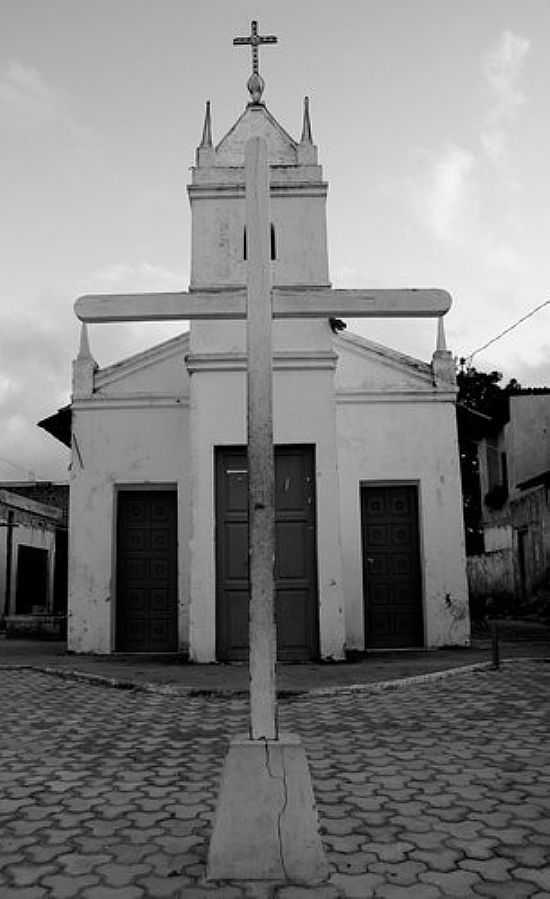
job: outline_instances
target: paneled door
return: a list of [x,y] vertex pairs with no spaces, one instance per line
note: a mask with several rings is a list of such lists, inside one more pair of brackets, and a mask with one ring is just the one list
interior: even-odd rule
[[403,648],[423,645],[422,593],[421,588],[417,489],[416,485],[386,484],[382,485],[363,485],[361,491],[364,599],[367,648]]
[[143,491],[119,491],[118,498],[117,543],[117,590],[116,599],[117,611],[116,650],[130,652],[177,652],[177,495],[175,490]]
[[[277,446],[275,450],[276,559],[275,564],[278,658],[282,660],[307,660],[318,657],[315,507],[315,474],[314,451],[313,446]],[[248,655],[248,517],[247,500],[248,478],[246,449],[242,447],[218,448],[216,456],[216,549],[217,605],[216,627],[217,657],[221,660],[245,660]]]

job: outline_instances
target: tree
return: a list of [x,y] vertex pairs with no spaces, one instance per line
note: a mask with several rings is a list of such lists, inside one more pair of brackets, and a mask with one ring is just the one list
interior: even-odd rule
[[499,384],[502,379],[502,373],[497,371],[481,372],[461,358],[457,375],[458,392],[457,401],[457,418],[463,497],[463,505],[467,555],[483,552],[482,507],[479,471],[478,444],[482,437],[498,432],[509,419],[509,395],[521,387],[516,379],[511,379],[503,389]]

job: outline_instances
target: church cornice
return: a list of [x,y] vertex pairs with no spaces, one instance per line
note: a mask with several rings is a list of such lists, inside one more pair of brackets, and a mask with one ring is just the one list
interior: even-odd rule
[[74,412],[85,411],[99,411],[123,409],[128,410],[153,409],[169,409],[178,410],[189,407],[189,397],[185,395],[176,396],[170,395],[132,394],[104,395],[95,393],[91,397],[73,401],[72,408]]
[[341,405],[350,404],[426,403],[456,403],[456,390],[443,390],[433,387],[426,390],[394,388],[378,388],[365,388],[349,389],[343,388],[336,391],[336,403]]
[[[186,187],[191,202],[195,199],[211,199],[218,200],[221,196],[225,199],[245,199],[245,189],[244,184],[226,183],[221,182],[217,183],[208,182],[203,184],[191,184]],[[317,197],[326,198],[328,191],[328,182],[298,181],[290,183],[270,182],[270,197],[287,197],[291,196],[308,197]]]
[[[273,353],[273,371],[288,370],[334,370],[337,362],[337,354],[331,351],[314,352],[306,351],[300,352],[285,351]],[[246,355],[241,353],[213,353],[209,354],[187,354],[186,363],[189,374],[210,371],[246,371]]]

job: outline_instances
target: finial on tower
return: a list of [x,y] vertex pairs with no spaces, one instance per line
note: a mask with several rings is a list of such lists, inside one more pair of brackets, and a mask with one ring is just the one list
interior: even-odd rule
[[81,361],[87,361],[93,358],[90,351],[87,325],[84,321],[81,326],[79,349],[77,359]]
[[208,148],[212,147],[211,111],[211,107],[210,100],[206,100],[206,104],[205,117],[201,142],[199,146],[202,148]]
[[303,118],[302,132],[300,141],[297,146],[297,162],[301,165],[317,165],[317,148],[313,143],[309,104],[309,96],[304,97]]
[[252,20],[251,25],[251,32],[249,36],[245,37],[237,37],[233,39],[233,45],[250,45],[252,53],[252,73],[247,82],[247,87],[251,97],[251,101],[248,105],[258,105],[262,103],[261,99],[265,85],[264,79],[259,73],[258,48],[260,44],[273,43],[277,42],[277,37],[272,35],[263,36],[258,34],[258,24],[256,20]]
[[439,352],[443,351],[447,351],[447,348],[443,316],[438,317],[437,336],[437,343],[436,348]]
[[215,164],[215,152],[212,139],[211,106],[210,100],[207,100],[201,141],[196,151],[196,165],[200,167],[203,166],[211,166]]
[[313,143],[309,107],[309,97],[305,95],[304,100],[303,125],[301,139],[302,144],[306,143],[311,144]]
[[87,325],[84,321],[81,326],[79,350],[78,354],[72,365],[73,379],[72,386],[73,398],[76,399],[87,397],[92,395],[94,390],[94,374],[98,367],[96,362],[91,353],[88,338],[88,332]]

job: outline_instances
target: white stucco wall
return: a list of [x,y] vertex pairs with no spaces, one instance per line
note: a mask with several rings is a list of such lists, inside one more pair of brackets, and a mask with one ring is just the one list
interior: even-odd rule
[[401,402],[369,401],[368,397],[352,398],[340,398],[337,407],[338,450],[341,526],[346,614],[347,647],[357,649],[364,649],[363,590],[360,503],[360,484],[372,482],[406,482],[418,485],[422,581],[423,585],[425,646],[432,647],[454,644],[465,645],[469,640],[467,591],[455,413],[452,403],[427,401]]
[[[315,445],[316,481],[317,541],[320,649],[323,657],[342,658],[345,639],[339,525],[338,516],[334,514],[338,504],[333,374],[334,359],[329,328],[324,322],[322,326],[294,325],[294,338],[282,343],[289,328],[276,328],[274,368],[274,443],[279,444],[311,444]],[[188,363],[192,371],[190,416],[193,469],[192,506],[190,652],[195,661],[205,662],[215,660],[215,544],[214,447],[219,446],[244,445],[246,441],[245,371],[244,360],[239,352],[209,358],[202,355],[206,340],[212,349],[212,335],[208,338],[204,326],[192,327],[190,358]],[[277,354],[281,343],[288,355],[293,342],[302,346],[293,356]],[[235,345],[242,347],[243,333],[234,327]]]
[[73,449],[70,488],[70,506],[69,599],[68,646],[75,652],[110,652],[115,648],[116,508],[116,489],[128,487],[176,487],[178,495],[178,548],[179,646],[185,649],[188,639],[188,607],[189,581],[188,539],[190,476],[188,409],[184,400],[156,404],[152,401],[128,407],[111,399],[103,402],[97,400],[77,401],[73,409],[73,435],[77,437]]

